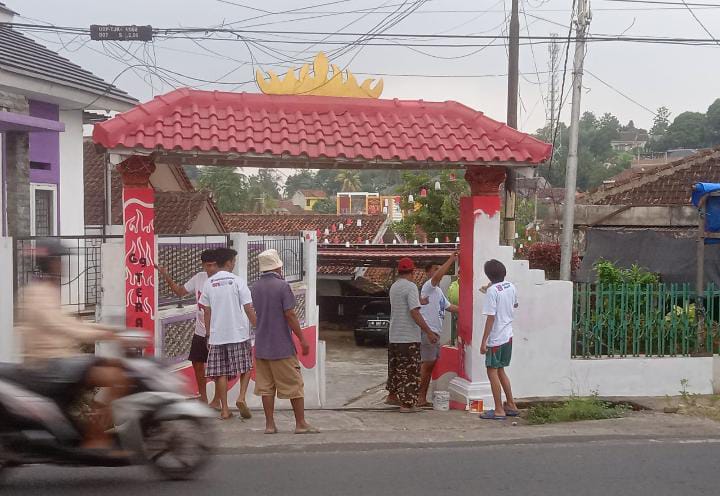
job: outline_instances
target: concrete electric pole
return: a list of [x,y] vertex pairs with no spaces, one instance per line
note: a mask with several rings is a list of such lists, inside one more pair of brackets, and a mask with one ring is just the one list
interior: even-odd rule
[[[519,0],[512,0],[512,5],[509,29],[509,55],[507,113],[507,125],[517,130],[518,111],[519,59]],[[503,233],[506,245],[513,246],[515,238],[515,185],[516,171],[509,167],[506,172]]]
[[571,110],[571,120],[569,132],[569,144],[566,171],[566,185],[561,244],[561,255],[560,278],[564,280],[570,280],[572,269],[571,265],[573,249],[574,213],[577,174],[579,127],[583,68],[585,53],[585,39],[587,28],[591,19],[589,0],[577,0],[576,39],[572,82],[573,86]]

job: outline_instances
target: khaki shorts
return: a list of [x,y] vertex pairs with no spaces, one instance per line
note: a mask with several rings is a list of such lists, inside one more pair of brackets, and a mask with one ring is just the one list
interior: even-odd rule
[[300,364],[296,356],[278,360],[256,359],[256,374],[254,394],[258,396],[276,396],[281,399],[292,399],[304,397],[304,384]]

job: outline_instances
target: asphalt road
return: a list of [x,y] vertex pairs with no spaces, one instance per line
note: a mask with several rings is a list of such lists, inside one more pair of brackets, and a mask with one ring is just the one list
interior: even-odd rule
[[390,448],[362,451],[295,453],[270,453],[251,455],[228,455],[216,457],[212,466],[200,479],[189,482],[162,482],[143,468],[99,469],[36,467],[17,469],[1,484],[0,495],[151,495],[155,496],[210,495],[269,495],[318,496],[387,495],[402,496],[492,494],[515,495],[572,495],[593,496],[622,495],[683,496],[719,494],[718,470],[720,447],[718,442],[648,441],[627,442],[607,441],[572,444],[520,444],[503,446],[395,449]]

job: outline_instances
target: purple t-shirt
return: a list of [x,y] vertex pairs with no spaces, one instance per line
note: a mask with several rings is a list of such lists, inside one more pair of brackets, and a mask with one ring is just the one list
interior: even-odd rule
[[253,304],[257,317],[255,344],[255,350],[256,358],[260,359],[275,360],[287,358],[296,355],[296,351],[292,338],[292,332],[285,317],[284,312],[295,308],[296,300],[289,284],[278,274],[273,272],[263,274],[259,280],[252,285],[251,291]]

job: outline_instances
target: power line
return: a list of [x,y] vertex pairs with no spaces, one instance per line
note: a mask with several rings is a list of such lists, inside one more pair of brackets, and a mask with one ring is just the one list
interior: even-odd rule
[[585,72],[592,77],[624,98],[650,113],[654,116],[657,115],[656,112],[624,93],[610,84],[600,78],[587,69],[584,69],[584,73]]
[[711,38],[715,39],[716,43],[720,46],[720,44],[714,36],[708,29],[694,12],[688,3],[684,0],[681,1],[693,17],[702,28]]

